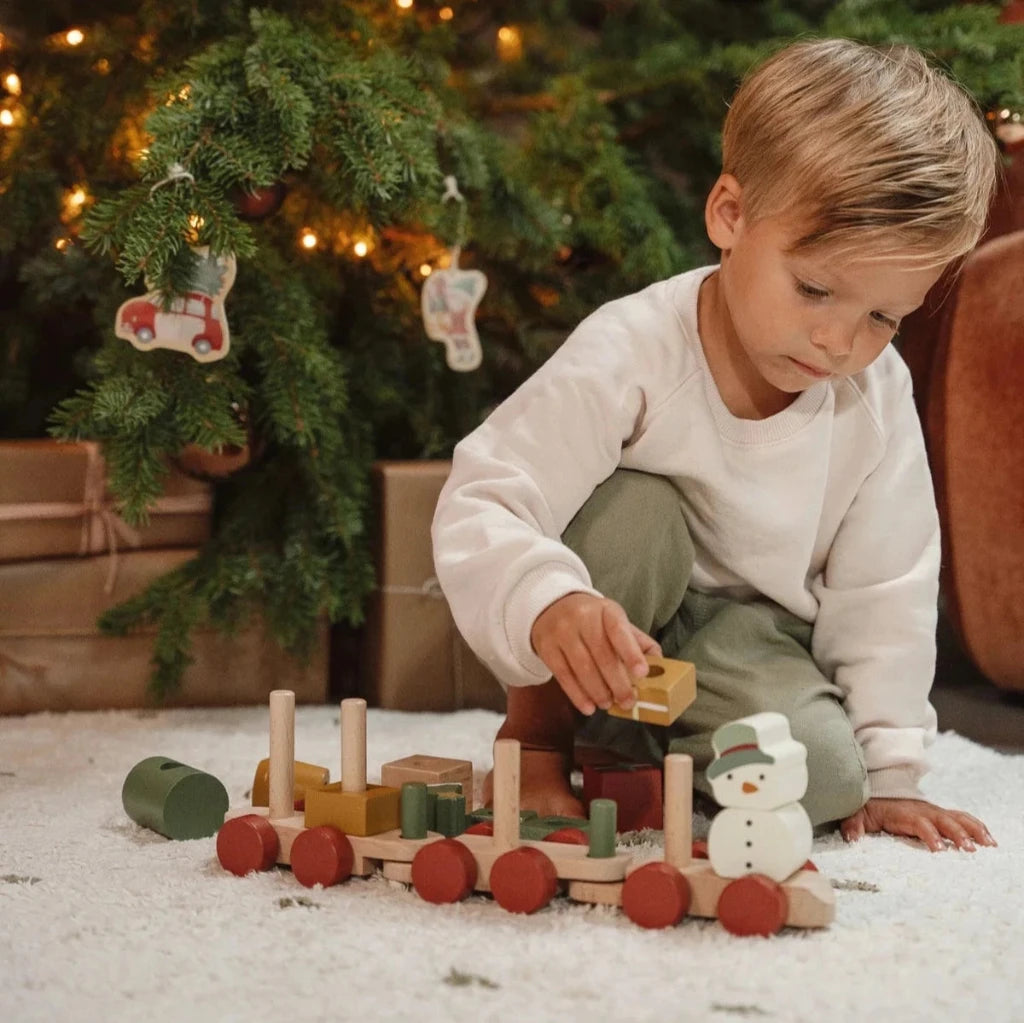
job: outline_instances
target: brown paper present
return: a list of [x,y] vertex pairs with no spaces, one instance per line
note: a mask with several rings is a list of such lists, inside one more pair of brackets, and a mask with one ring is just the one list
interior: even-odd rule
[[117,513],[115,504],[107,489],[105,467],[99,445],[94,442],[65,443],[46,439],[0,441],[0,562],[116,552],[119,547],[156,548],[199,546],[210,535],[211,487],[173,469],[165,481],[164,492],[151,508],[149,524],[137,528],[129,527]]
[[377,561],[379,588],[369,609],[364,657],[364,695],[373,705],[400,710],[443,711],[476,707],[505,710],[505,695],[499,683],[469,649],[456,628],[434,574],[430,527],[438,496],[451,468],[448,461],[392,461],[376,463],[373,471],[379,526]]
[[[147,692],[155,630],[146,630],[124,637],[100,635],[95,619],[108,608],[143,590],[147,585],[195,556],[194,549],[163,549],[119,554],[113,591],[105,592],[109,563],[108,556],[0,564],[0,713],[17,714],[41,711],[85,710],[145,707],[154,703]],[[263,704],[273,688],[293,689],[299,702],[323,702],[327,695],[328,628],[323,622],[308,666],[286,656],[258,621],[233,637],[213,630],[198,630],[192,635],[194,661],[185,671],[180,691],[164,703],[168,706]]]

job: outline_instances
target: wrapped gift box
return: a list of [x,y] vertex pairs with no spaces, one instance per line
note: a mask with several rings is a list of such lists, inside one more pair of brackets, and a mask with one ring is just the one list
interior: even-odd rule
[[128,547],[146,548],[197,547],[209,537],[212,487],[171,468],[162,495],[150,509],[149,524],[136,528],[128,527],[119,516],[107,488],[105,467],[99,445],[93,442],[66,443],[45,439],[0,441],[0,562],[97,554]]
[[[142,591],[147,585],[195,556],[195,549],[162,549],[80,558],[13,562],[0,565],[0,713],[137,708],[154,704],[147,691],[155,630],[141,630],[126,637],[100,635],[95,620],[106,609]],[[161,705],[174,706],[257,704],[266,702],[272,688],[293,689],[299,702],[325,702],[327,693],[328,628],[323,622],[308,665],[287,657],[258,622],[230,637],[212,629],[193,632],[192,663],[185,671],[181,689]],[[113,577],[113,588],[107,592],[107,582]]]
[[477,707],[504,711],[505,693],[496,679],[472,653],[457,630],[434,574],[430,528],[437,499],[451,468],[447,460],[377,462],[372,471],[378,510],[378,591],[369,609],[365,637],[363,694],[372,705],[400,710],[441,711]]

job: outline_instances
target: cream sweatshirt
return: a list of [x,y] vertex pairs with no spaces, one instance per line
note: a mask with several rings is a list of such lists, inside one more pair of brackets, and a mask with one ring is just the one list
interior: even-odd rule
[[665,476],[674,483],[697,552],[690,585],[698,591],[744,600],[762,594],[813,625],[812,656],[844,694],[844,705],[866,758],[873,796],[920,797],[917,783],[927,769],[925,748],[935,737],[936,717],[928,697],[934,673],[940,543],[935,501],[908,370],[891,345],[868,369],[848,378],[814,383],[785,410],[764,420],[739,420],[726,409],[707,366],[697,328],[697,295],[713,265],[679,275],[600,307],[578,327],[552,357],[455,448],[452,472],[440,496],[432,528],[436,572],[458,627],[472,649],[505,685],[543,684],[552,675],[530,646],[530,629],[541,610],[571,591],[597,593],[582,562],[558,538],[595,487],[619,467]]

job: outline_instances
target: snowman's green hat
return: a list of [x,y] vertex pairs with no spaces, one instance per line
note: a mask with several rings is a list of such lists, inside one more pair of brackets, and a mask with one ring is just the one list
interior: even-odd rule
[[741,721],[727,723],[717,729],[712,738],[712,744],[715,751],[715,758],[707,769],[706,776],[709,781],[728,771],[753,763],[774,763],[776,759],[759,748],[757,731],[750,725]]

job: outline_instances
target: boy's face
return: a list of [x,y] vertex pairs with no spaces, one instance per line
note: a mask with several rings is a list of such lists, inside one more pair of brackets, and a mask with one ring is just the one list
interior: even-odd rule
[[732,360],[735,370],[750,377],[747,383],[787,394],[799,393],[818,381],[857,374],[877,358],[896,333],[901,318],[920,306],[943,267],[922,268],[910,259],[871,260],[871,253],[830,257],[827,249],[797,254],[788,250],[802,234],[800,221],[783,215],[746,223],[739,186],[726,174],[715,188],[725,185],[717,198],[713,190],[708,202],[708,229],[712,240],[723,252],[713,327],[740,358]]

